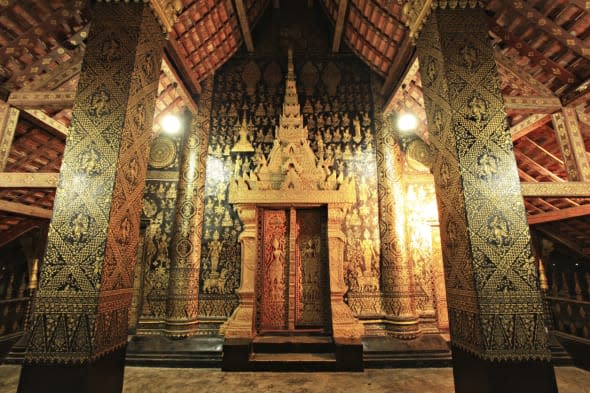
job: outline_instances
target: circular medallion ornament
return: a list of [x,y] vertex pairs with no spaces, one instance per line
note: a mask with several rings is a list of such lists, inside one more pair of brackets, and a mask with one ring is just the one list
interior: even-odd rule
[[149,157],[149,165],[154,168],[159,169],[164,168],[171,165],[174,161],[176,157],[176,150],[175,143],[169,138],[164,136],[160,136],[154,140],[151,147]]
[[427,170],[431,167],[432,163],[432,159],[430,149],[428,145],[420,139],[416,139],[409,143],[406,152],[409,164],[414,170],[423,171]]

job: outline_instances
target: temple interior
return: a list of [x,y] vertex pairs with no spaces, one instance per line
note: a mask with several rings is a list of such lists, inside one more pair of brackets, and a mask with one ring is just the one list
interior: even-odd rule
[[503,392],[582,392],[590,381],[590,3],[582,0],[145,0],[0,0],[0,380],[0,392],[126,392],[175,391],[185,383],[202,392],[230,391]]

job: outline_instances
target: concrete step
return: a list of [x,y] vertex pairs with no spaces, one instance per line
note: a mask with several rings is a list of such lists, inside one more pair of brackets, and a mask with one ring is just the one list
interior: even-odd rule
[[258,371],[337,371],[337,361],[334,353],[251,353],[249,359],[250,369]]
[[254,338],[252,342],[252,352],[257,353],[323,353],[334,352],[334,343],[331,337],[323,336],[276,336],[262,336]]

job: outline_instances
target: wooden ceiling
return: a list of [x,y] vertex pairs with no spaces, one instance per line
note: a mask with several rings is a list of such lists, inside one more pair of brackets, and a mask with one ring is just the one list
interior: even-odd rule
[[[590,3],[582,0],[489,0],[486,7],[491,41],[494,46],[510,123],[521,182],[570,182],[551,116],[566,106],[575,108],[586,150],[590,152]],[[86,37],[90,26],[85,0],[5,0],[0,3],[0,92],[21,111],[5,172],[58,173],[71,112],[71,94],[75,91]],[[262,14],[294,0],[183,0],[183,9],[170,35],[162,68],[154,125],[165,113],[196,108],[191,96],[200,92],[200,81],[211,75],[244,45],[248,52],[257,49],[251,34]],[[405,19],[399,2],[394,0],[315,0],[307,0],[307,5],[321,8],[333,27],[332,51],[337,53],[344,44],[384,79],[381,92],[388,101],[388,110],[416,113],[420,121],[418,135],[428,142],[428,134],[417,61],[404,23]],[[541,228],[574,238],[581,244],[589,244],[589,240],[577,239],[590,228],[590,198],[561,196],[557,197],[525,197],[525,205],[533,223]],[[54,190],[50,188],[0,188],[0,201],[38,208],[33,216],[0,210],[0,241],[33,223],[46,221],[42,216],[52,208]],[[30,107],[28,92],[48,92],[61,92],[61,101]],[[563,211],[577,214],[568,220],[554,221],[555,212]],[[522,99],[536,103],[522,106]],[[568,233],[563,227],[574,228]]]

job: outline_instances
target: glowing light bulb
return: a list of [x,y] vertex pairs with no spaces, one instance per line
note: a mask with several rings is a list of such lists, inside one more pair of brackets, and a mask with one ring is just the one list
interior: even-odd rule
[[169,134],[175,134],[179,132],[181,128],[181,124],[180,120],[177,116],[169,114],[162,119],[161,124],[163,128],[164,131]]
[[398,118],[397,126],[399,131],[404,132],[409,132],[415,130],[417,127],[418,122],[416,116],[410,113],[405,113],[407,114],[404,114]]

